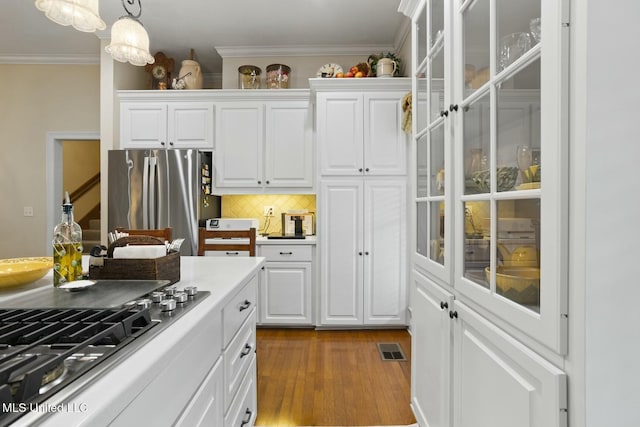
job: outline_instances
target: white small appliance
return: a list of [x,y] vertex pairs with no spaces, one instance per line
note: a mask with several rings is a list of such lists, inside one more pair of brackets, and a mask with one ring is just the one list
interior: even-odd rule
[[205,227],[208,230],[248,230],[255,227],[257,233],[259,224],[258,220],[253,218],[215,218],[206,220]]

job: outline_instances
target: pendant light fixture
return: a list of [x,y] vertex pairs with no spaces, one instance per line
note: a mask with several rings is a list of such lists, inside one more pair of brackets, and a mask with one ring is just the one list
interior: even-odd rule
[[83,32],[94,32],[97,30],[104,30],[106,26],[105,22],[100,18],[99,13],[98,0],[36,0],[35,3],[36,8],[44,13],[51,20],[63,26],[72,26],[76,29]]
[[111,29],[111,43],[104,49],[116,60],[122,62],[128,62],[136,66],[143,66],[148,63],[154,63],[154,58],[149,51],[149,37],[146,31],[138,19],[141,14],[141,0],[137,0],[139,9],[137,14],[133,14],[128,8],[135,4],[135,0],[122,0],[122,4],[128,16],[122,16],[113,25]]

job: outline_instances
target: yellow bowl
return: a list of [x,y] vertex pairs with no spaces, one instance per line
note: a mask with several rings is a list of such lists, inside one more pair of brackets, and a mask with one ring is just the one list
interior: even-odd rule
[[[513,301],[523,304],[539,304],[540,292],[540,269],[533,267],[511,266],[498,266],[496,273],[496,289],[498,293]],[[491,274],[490,268],[486,266],[485,271],[487,281],[490,282]]]
[[45,276],[53,268],[53,261],[52,257],[28,257],[26,258],[17,258],[0,260],[0,288],[8,288],[22,286],[33,282]]

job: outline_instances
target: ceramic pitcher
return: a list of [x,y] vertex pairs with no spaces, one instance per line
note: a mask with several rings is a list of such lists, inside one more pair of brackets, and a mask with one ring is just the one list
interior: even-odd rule
[[[193,60],[183,60],[179,75],[182,76],[187,76],[184,79],[186,85],[185,89],[202,89],[203,85],[203,79],[199,63]],[[192,73],[188,75],[188,73]]]
[[377,61],[376,77],[393,77],[394,74],[397,68],[396,62],[389,58],[382,58]]

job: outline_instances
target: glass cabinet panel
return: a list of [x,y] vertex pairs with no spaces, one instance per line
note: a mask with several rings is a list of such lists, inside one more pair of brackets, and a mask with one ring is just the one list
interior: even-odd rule
[[529,189],[540,188],[541,177],[540,154],[540,60],[538,59],[520,70],[497,87],[497,191],[508,191],[514,189]]
[[497,202],[496,247],[495,259],[496,273],[489,275],[497,294],[526,307],[536,312],[540,312],[540,257],[541,253],[540,240],[540,200],[536,199],[502,200]]
[[430,65],[430,103],[431,107],[430,120],[432,122],[438,119],[443,111],[445,110],[444,91],[444,48],[439,48],[432,59]]
[[416,46],[415,46],[417,57],[417,62],[416,67],[419,67],[420,65],[425,59],[427,55],[427,8],[423,7],[417,19],[415,24],[416,32]]
[[491,154],[490,149],[490,106],[489,101],[490,95],[487,93],[463,109],[463,137],[464,177],[465,181],[464,192],[466,194],[487,193],[490,189],[489,159]]
[[428,255],[428,250],[429,240],[427,228],[428,220],[428,202],[416,202],[416,252],[420,255],[427,257]]
[[444,221],[444,202],[435,202],[430,204],[430,216],[429,223],[431,224],[430,235],[432,236],[429,257],[432,260],[440,264],[444,264],[444,244],[445,240]]
[[476,0],[462,13],[463,31],[463,42],[464,78],[464,88],[472,92],[474,90],[479,88],[487,82],[489,78],[490,52],[490,36],[489,19],[490,17],[489,0]]
[[[537,43],[531,31],[533,25],[534,29],[539,26],[540,10],[540,0],[497,0],[497,41],[496,70],[500,72],[522,56]],[[539,29],[535,37],[539,38]]]
[[437,44],[439,40],[444,34],[444,0],[431,0],[431,47]]
[[445,187],[445,179],[444,150],[445,146],[444,123],[440,122],[435,128],[430,131],[431,135],[430,142],[430,164],[431,186],[430,194],[433,196],[440,195],[444,195]]
[[424,133],[418,140],[416,144],[416,197],[420,198],[428,196],[429,175],[428,162],[428,134]]
[[428,127],[429,121],[428,102],[429,102],[427,86],[427,79],[425,73],[420,73],[416,78],[417,95],[414,103],[416,127],[418,133],[419,133]]
[[490,239],[488,238],[490,231],[490,203],[486,201],[463,202],[464,222],[464,255],[463,259],[464,265],[464,277],[485,288],[489,288],[489,281],[486,275],[486,270],[490,265],[491,258]]

